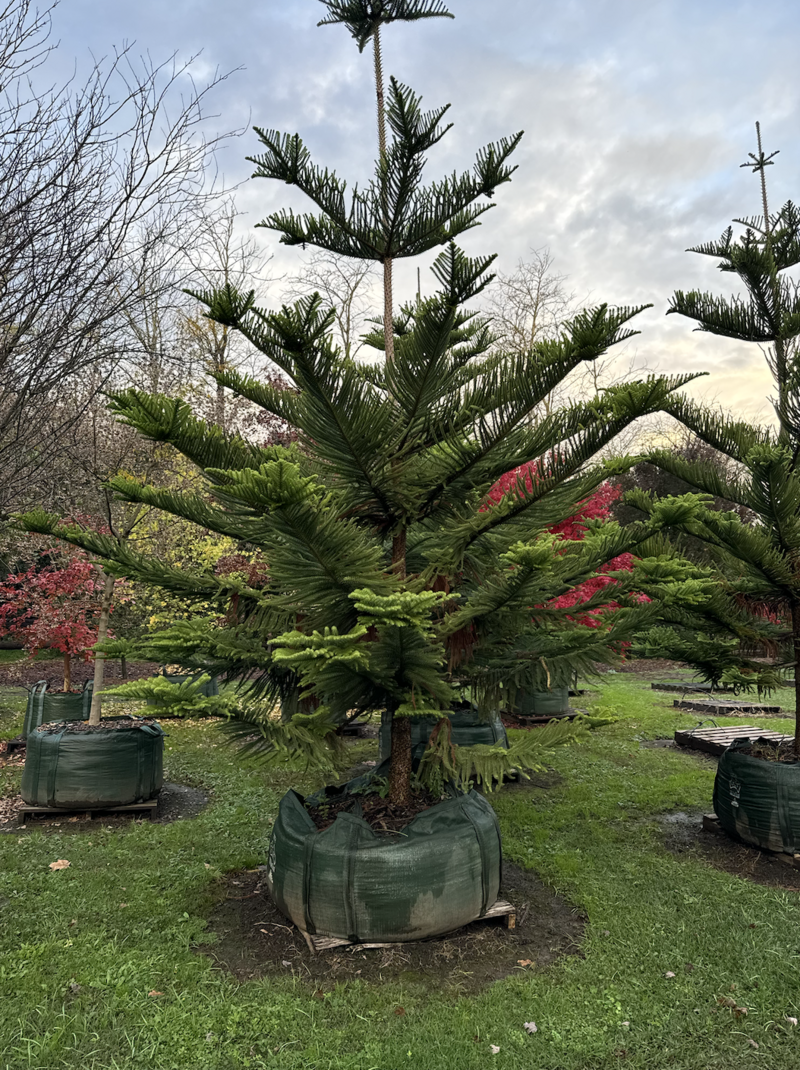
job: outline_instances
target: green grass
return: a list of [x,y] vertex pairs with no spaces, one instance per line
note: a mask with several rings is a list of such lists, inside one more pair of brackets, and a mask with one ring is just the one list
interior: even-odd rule
[[[750,1064],[782,1070],[800,1067],[800,1039],[783,1023],[786,1015],[800,1016],[800,896],[759,886],[664,850],[656,816],[675,809],[709,809],[714,767],[684,753],[639,747],[641,740],[662,737],[698,719],[671,711],[671,695],[653,693],[642,681],[619,674],[606,679],[596,705],[619,714],[620,722],[595,732],[589,745],[555,752],[551,763],[564,778],[556,788],[501,792],[494,796],[508,858],[535,869],[588,918],[581,954],[562,958],[556,967],[494,984],[476,997],[455,996],[416,985],[341,983],[321,999],[297,979],[237,982],[196,949],[209,940],[207,921],[220,873],[261,863],[277,802],[293,777],[240,767],[209,724],[168,726],[168,778],[210,789],[213,803],[196,819],[164,826],[144,824],[113,832],[102,826],[88,834],[34,833],[0,836],[0,1062],[1,1070],[233,1070],[268,1067],[290,1070],[483,1070],[486,1066],[535,1070],[601,1070],[621,1066],[646,1070],[734,1070]],[[18,731],[20,706],[0,706],[0,735]],[[715,1001],[732,993],[750,1014],[739,1021]],[[47,866],[56,858],[69,858],[70,869],[52,873]],[[0,794],[11,790],[16,773],[4,771]],[[533,1019],[539,1032],[527,1036],[522,1024]]]

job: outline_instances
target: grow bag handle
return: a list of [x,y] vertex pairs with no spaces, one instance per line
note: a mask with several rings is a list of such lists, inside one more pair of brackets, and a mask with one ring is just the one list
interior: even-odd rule
[[48,806],[55,807],[56,784],[58,764],[60,755],[60,743],[65,731],[63,729],[53,735],[55,758],[51,765],[48,777],[47,794]]

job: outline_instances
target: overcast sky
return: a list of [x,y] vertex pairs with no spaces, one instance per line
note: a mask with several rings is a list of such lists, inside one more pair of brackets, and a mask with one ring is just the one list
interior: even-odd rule
[[[730,289],[730,276],[721,276],[710,259],[685,253],[687,246],[718,237],[732,218],[761,210],[757,179],[739,166],[755,148],[754,120],[760,120],[767,150],[781,149],[770,175],[772,208],[799,194],[800,12],[793,0],[450,0],[455,21],[439,19],[386,28],[383,35],[384,69],[423,94],[425,107],[449,103],[455,128],[431,156],[431,175],[469,167],[480,145],[523,128],[514,181],[498,190],[496,206],[461,242],[470,254],[498,252],[498,269],[508,272],[533,248],[549,247],[557,269],[568,275],[570,288],[593,302],[654,303],[638,320],[642,335],[630,344],[626,355],[661,371],[708,370],[705,393],[741,413],[765,415],[769,380],[759,348],[692,333],[691,322],[663,314],[674,288]],[[157,61],[176,51],[182,58],[202,52],[195,69],[200,82],[209,70],[242,68],[214,92],[213,125],[226,130],[249,123],[302,134],[315,158],[353,181],[368,178],[375,149],[371,55],[361,55],[344,27],[315,28],[325,9],[317,0],[63,0],[53,16],[61,59],[105,54],[127,40]],[[261,181],[245,182],[236,195],[249,226],[277,207],[304,205],[288,187]],[[257,138],[247,132],[222,157],[226,179],[239,182],[252,170],[244,157],[258,152]],[[272,232],[259,231],[276,255],[275,268],[298,271],[303,251],[281,248]]]

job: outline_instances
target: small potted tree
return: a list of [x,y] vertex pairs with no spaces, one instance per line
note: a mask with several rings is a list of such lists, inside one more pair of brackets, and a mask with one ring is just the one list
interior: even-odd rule
[[61,653],[63,668],[63,690],[53,692],[43,679],[30,688],[23,730],[24,739],[42,722],[87,719],[90,711],[91,690],[72,688],[72,665],[75,657],[88,662],[92,657],[92,649],[98,638],[102,584],[97,568],[85,553],[62,544],[53,548],[39,550],[30,566],[24,571],[9,575],[0,585],[0,635],[16,638],[32,659],[43,650]]
[[[268,877],[277,905],[304,930],[341,938],[407,940],[446,931],[484,914],[498,893],[501,854],[498,820],[484,796],[473,790],[512,769],[536,768],[545,747],[576,738],[582,729],[562,722],[540,733],[526,733],[510,746],[453,747],[448,717],[466,693],[489,716],[511,675],[525,685],[547,664],[557,673],[630,636],[641,607],[625,607],[588,643],[565,612],[547,604],[589,579],[601,565],[643,542],[687,507],[660,504],[647,522],[626,528],[590,523],[584,540],[561,541],[548,530],[572,515],[609,474],[591,459],[636,417],[656,410],[689,376],[625,384],[533,423],[531,416],[570,371],[632,335],[629,322],[638,309],[601,306],[580,313],[556,339],[538,343],[524,356],[495,350],[489,325],[466,306],[489,283],[491,258],[470,259],[452,241],[492,205],[479,202],[508,180],[519,134],[481,149],[472,171],[424,186],[425,154],[444,136],[443,109],[423,113],[420,98],[394,78],[384,87],[378,36],[384,22],[448,14],[438,0],[401,0],[390,5],[329,0],[327,22],[345,23],[362,48],[372,40],[376,64],[380,143],[374,179],[346,205],[343,181],[313,164],[299,136],[258,130],[264,152],[255,159],[257,176],[290,183],[313,199],[321,214],[276,213],[263,221],[289,245],[317,245],[339,255],[377,260],[385,273],[381,360],[357,364],[338,349],[330,333],[334,317],[316,294],[271,313],[231,286],[198,295],[213,321],[238,331],[281,370],[292,389],[283,390],[228,369],[217,372],[216,381],[292,427],[297,444],[261,447],[198,419],[184,401],[130,390],[113,396],[119,417],[152,439],[170,443],[203,470],[205,494],[178,494],[125,477],[110,481],[118,496],[165,510],[252,547],[269,565],[261,580],[171,568],[39,513],[22,518],[29,527],[50,531],[111,561],[115,572],[182,594],[200,594],[219,605],[214,617],[182,623],[148,640],[171,650],[183,665],[196,660],[249,683],[230,731],[244,737],[251,752],[296,757],[328,770],[338,722],[353,711],[386,713],[392,756],[374,776],[306,798],[291,790],[282,800],[270,843]],[[397,310],[392,298],[392,263],[438,247],[434,294]],[[523,481],[492,509],[481,509],[492,486],[505,472],[533,458],[544,476],[530,488]],[[411,724],[423,716],[439,721],[421,755],[413,753]],[[273,702],[298,689],[303,705],[285,724],[274,711]]]
[[[20,638],[31,655],[48,648],[63,654],[64,691],[48,692],[45,681],[32,687],[22,732],[27,744],[21,791],[26,804],[63,809],[123,805],[151,798],[160,788],[163,742],[160,727],[152,722],[134,721],[130,718],[110,718],[101,723],[100,693],[102,686],[103,654],[94,655],[93,646],[107,638],[113,583],[85,553],[66,546],[41,551],[29,570],[8,577],[1,590],[0,621],[5,632]],[[73,658],[95,659],[94,687],[75,692],[71,687],[71,665]]]

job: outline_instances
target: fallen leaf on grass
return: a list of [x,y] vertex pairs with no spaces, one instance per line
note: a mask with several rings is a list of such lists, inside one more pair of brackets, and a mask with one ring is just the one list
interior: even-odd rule
[[533,960],[527,959],[520,959],[522,960],[517,960],[517,964],[523,967],[528,967],[534,965]]
[[524,1022],[524,1029],[530,1034],[535,1034],[538,1030],[535,1021],[529,1022]]
[[402,1006],[398,1006],[394,1011],[394,1014],[399,1017],[401,1016],[405,1016],[406,1012]]
[[156,997],[161,996],[165,993],[156,990],[152,990],[148,992],[148,996],[151,997]]
[[748,1038],[748,1044],[757,1051],[759,1048],[759,1046],[757,1042],[750,1038]]
[[717,1003],[722,1006],[730,1008],[736,1007],[736,1001],[728,997],[721,996],[717,998]]
[[495,1045],[490,1045],[490,1050],[492,1054],[498,1054],[500,1051],[500,1047]]
[[282,966],[287,967],[291,967],[292,965],[291,961],[287,960],[282,960]]
[[748,1009],[744,1007],[738,1006],[734,1006],[733,1011],[734,1017],[738,1019],[745,1017],[748,1013]]
[[65,859],[60,859],[49,864],[49,868],[54,871],[66,869],[70,866],[70,862]]
[[673,978],[677,975],[675,973],[671,971],[667,971],[665,974],[666,979],[667,978]]
[[790,1016],[785,1016],[785,1021],[790,1025],[794,1027],[798,1026],[798,1018]]

